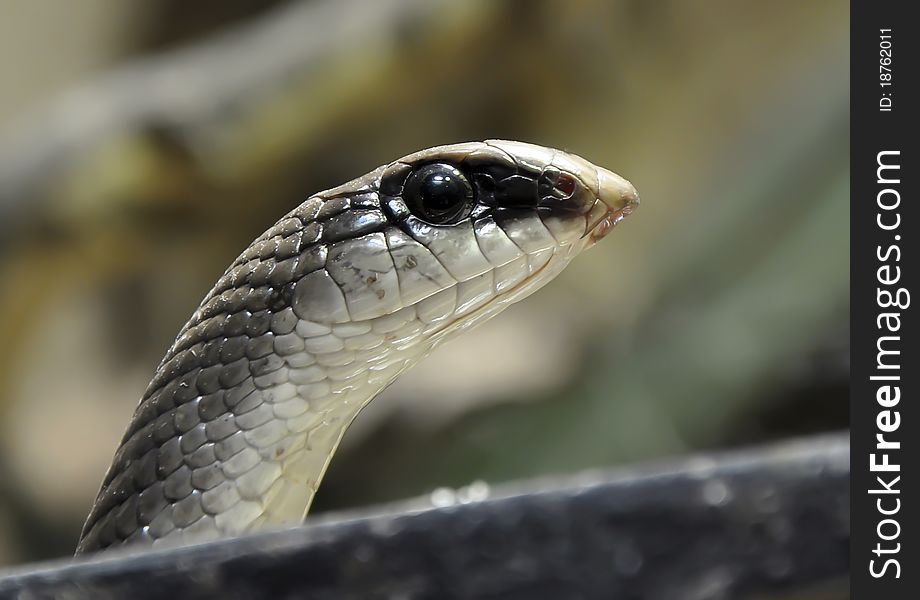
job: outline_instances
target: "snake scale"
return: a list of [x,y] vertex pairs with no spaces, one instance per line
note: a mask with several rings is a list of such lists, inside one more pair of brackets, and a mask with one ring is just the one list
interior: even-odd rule
[[360,410],[396,377],[445,340],[485,321],[553,279],[580,251],[594,244],[638,205],[638,196],[630,182],[577,156],[549,148],[517,142],[492,140],[435,147],[411,154],[338,187],[313,195],[263,233],[232,263],[194,313],[164,357],[134,413],[83,528],[77,554],[130,544],[181,545],[302,521],[342,435]]

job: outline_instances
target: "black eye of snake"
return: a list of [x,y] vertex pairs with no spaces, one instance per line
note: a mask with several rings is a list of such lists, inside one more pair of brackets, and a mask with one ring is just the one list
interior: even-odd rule
[[410,210],[419,218],[431,224],[442,225],[456,224],[470,213],[474,203],[473,187],[461,171],[452,165],[441,163],[432,163],[421,167],[408,176],[403,192],[403,197]]

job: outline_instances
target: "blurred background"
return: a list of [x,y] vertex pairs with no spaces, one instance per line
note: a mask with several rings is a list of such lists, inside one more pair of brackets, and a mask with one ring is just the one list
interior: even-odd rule
[[348,433],[313,507],[317,512],[400,499],[447,487],[565,473],[848,427],[848,2],[764,2],[656,0],[495,1],[491,0],[73,0],[0,0],[0,465],[0,566],[69,554],[131,412],[167,346],[221,272],[254,237],[313,192],[338,184],[418,148],[499,136],[568,149],[629,178],[642,194],[641,209],[546,288],[483,328],[444,347],[373,402]]

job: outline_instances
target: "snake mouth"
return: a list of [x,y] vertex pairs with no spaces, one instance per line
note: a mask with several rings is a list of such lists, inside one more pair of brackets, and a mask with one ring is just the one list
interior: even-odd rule
[[589,244],[592,245],[607,235],[612,229],[633,212],[638,203],[630,204],[621,208],[612,210],[608,209],[604,215],[597,221],[588,227],[588,232]]
[[635,210],[640,202],[638,193],[633,185],[625,179],[603,168],[597,168],[598,176],[598,191],[597,200],[588,215],[586,233],[589,247],[607,235],[617,225]]

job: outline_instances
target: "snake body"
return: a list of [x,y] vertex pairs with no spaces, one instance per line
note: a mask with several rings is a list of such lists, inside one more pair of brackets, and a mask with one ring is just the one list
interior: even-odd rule
[[569,153],[523,143],[491,140],[430,148],[401,158],[341,186],[313,195],[263,233],[233,262],[188,321],[164,357],[134,413],[83,528],[77,554],[128,544],[176,545],[235,535],[267,526],[301,522],[340,439],[359,411],[397,376],[445,340],[488,319],[553,279],[578,253],[604,235],[639,203],[635,190],[625,179]]

